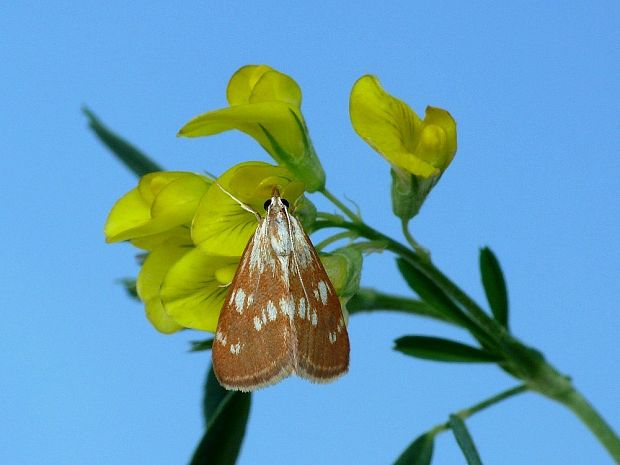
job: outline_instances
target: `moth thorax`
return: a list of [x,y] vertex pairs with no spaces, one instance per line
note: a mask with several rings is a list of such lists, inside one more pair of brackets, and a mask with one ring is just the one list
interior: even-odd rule
[[269,228],[269,237],[272,249],[278,256],[287,256],[291,254],[292,246],[289,230],[289,224],[284,210],[276,212],[270,219]]

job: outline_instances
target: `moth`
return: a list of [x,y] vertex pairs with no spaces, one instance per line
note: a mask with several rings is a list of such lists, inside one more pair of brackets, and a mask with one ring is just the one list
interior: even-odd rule
[[313,382],[324,383],[331,382],[347,372],[349,363],[349,339],[339,300],[317,253],[299,221],[290,213],[288,201],[280,196],[278,189],[274,188],[271,198],[265,202],[265,217],[260,217],[257,229],[245,248],[220,314],[212,350],[213,368],[219,383],[228,390],[252,391],[273,384],[294,373]]

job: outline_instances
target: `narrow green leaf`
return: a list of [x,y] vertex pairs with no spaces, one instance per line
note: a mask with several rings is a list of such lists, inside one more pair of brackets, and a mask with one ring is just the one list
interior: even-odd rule
[[484,246],[480,251],[479,263],[483,286],[492,312],[496,320],[506,328],[508,328],[508,300],[507,289],[503,273],[498,260],[490,248]]
[[218,407],[225,397],[231,392],[222,387],[219,383],[214,373],[212,366],[208,370],[204,388],[203,411],[205,421],[205,425],[208,424],[209,420],[213,417]]
[[438,311],[442,313],[461,326],[470,328],[472,323],[465,313],[455,304],[445,292],[441,289],[429,278],[413,266],[404,258],[397,258],[397,265],[399,270],[410,288],[416,292],[421,299]]
[[399,457],[394,463],[394,465],[431,465],[434,443],[434,437],[431,433],[426,433],[415,439]]
[[191,352],[196,352],[208,350],[211,350],[213,342],[213,339],[204,339],[206,340],[196,341],[190,341],[191,346],[189,350]]
[[136,283],[136,279],[132,278],[123,278],[118,280],[118,281],[123,287],[127,293],[130,297],[136,300],[140,300],[139,299],[137,292]]
[[495,362],[501,359],[499,357],[485,350],[466,345],[461,343],[441,338],[425,336],[403,336],[395,341],[395,345],[394,349],[402,353],[419,358],[438,361],[453,362]]
[[161,167],[127,141],[106,127],[101,122],[91,110],[85,107],[82,112],[88,117],[90,127],[104,144],[112,151],[115,156],[133,172],[140,177],[151,172],[162,171]]
[[458,416],[454,415],[450,415],[449,420],[449,424],[452,430],[456,440],[467,461],[468,465],[482,465],[481,460],[472,438],[463,420]]
[[234,465],[240,450],[245,432],[251,404],[251,394],[237,391],[227,391],[219,385],[212,370],[210,368],[205,386],[204,414],[208,421],[205,433],[197,447],[189,465]]

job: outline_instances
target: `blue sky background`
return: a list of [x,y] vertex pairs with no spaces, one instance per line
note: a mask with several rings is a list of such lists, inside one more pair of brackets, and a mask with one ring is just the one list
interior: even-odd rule
[[[79,108],[86,103],[106,122],[169,169],[220,172],[239,160],[270,160],[252,140],[235,132],[208,139],[177,140],[176,130],[193,115],[225,105],[225,86],[232,72],[246,63],[266,63],[296,78],[304,92],[303,112],[326,170],[330,191],[360,203],[365,220],[398,237],[399,225],[390,213],[388,165],[355,135],[348,120],[348,94],[355,79],[368,72],[379,75],[386,89],[422,113],[427,104],[447,108],[458,121],[459,152],[412,227],[417,239],[432,250],[435,263],[479,301],[484,302],[477,269],[478,248],[489,244],[500,258],[509,284],[512,329],[526,342],[542,350],[620,431],[620,419],[619,213],[620,4],[616,1],[482,2],[276,2],[255,2],[15,2],[2,5],[0,17],[0,74],[2,149],[0,280],[4,308],[0,333],[0,464],[185,464],[202,432],[200,402],[209,353],[187,354],[188,341],[203,337],[197,333],[162,336],[150,328],[138,304],[128,299],[114,280],[137,273],[132,247],[104,244],[102,227],[111,205],[137,182],[93,137]],[[391,350],[393,339],[406,334],[429,334],[470,340],[460,332],[416,317],[378,314],[356,316],[350,320],[351,372],[337,383],[320,387],[293,378],[256,394],[239,464],[387,464],[394,460],[413,438],[450,414],[517,383],[494,366],[441,364],[408,358]],[[485,464],[612,464],[604,450],[569,411],[534,394],[525,394],[475,416],[468,423]],[[408,293],[389,254],[368,257],[362,282],[393,293]],[[434,464],[465,463],[449,432],[437,440]],[[334,208],[315,196],[316,203],[331,212]]]

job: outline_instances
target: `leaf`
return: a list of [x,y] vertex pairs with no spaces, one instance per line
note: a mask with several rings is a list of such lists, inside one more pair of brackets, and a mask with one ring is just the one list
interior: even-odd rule
[[394,349],[402,353],[419,358],[438,361],[451,362],[471,362],[475,363],[484,362],[495,362],[501,360],[501,358],[485,350],[466,345],[461,343],[441,338],[424,336],[404,336],[394,341],[395,345]]
[[139,301],[140,300],[137,293],[136,283],[136,279],[132,278],[123,278],[118,280],[119,284],[121,284],[129,296],[134,299]]
[[91,110],[85,107],[82,112],[88,117],[90,127],[101,141],[112,151],[117,158],[135,174],[140,177],[151,172],[162,171],[162,168],[131,144],[107,128],[101,122]]
[[191,346],[189,350],[191,352],[197,352],[202,351],[211,350],[213,342],[213,339],[204,339],[206,340],[198,341],[190,341]]
[[[224,393],[212,387],[211,380],[211,369],[206,382],[205,414],[209,413],[206,431],[198,445],[191,460],[189,465],[234,465],[240,450],[245,432],[251,404],[251,394],[237,391],[227,391],[219,387]],[[220,399],[216,403],[216,397]],[[211,387],[211,394],[208,392]],[[212,396],[211,400],[207,399]]]
[[506,328],[508,328],[508,300],[507,289],[503,273],[498,260],[490,248],[484,246],[480,251],[479,263],[483,286],[492,312],[497,321]]
[[413,266],[404,258],[397,258],[397,265],[399,270],[410,288],[416,292],[420,298],[428,304],[448,317],[456,323],[462,326],[470,328],[473,323],[463,311],[429,278]]
[[429,465],[431,462],[434,444],[434,437],[431,433],[426,433],[415,439],[399,457],[394,463],[394,465]]
[[467,461],[468,465],[483,465],[472,438],[463,420],[458,415],[450,415],[449,420],[449,424],[458,443]]
[[218,407],[225,397],[231,392],[222,387],[219,383],[214,373],[212,365],[208,371],[205,383],[205,393],[203,403],[203,412],[205,420],[205,424],[208,424],[209,420],[213,417]]

